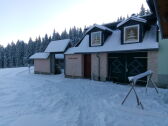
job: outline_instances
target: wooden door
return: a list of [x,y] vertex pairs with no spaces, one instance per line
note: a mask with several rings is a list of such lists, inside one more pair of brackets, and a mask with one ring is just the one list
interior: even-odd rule
[[91,55],[89,54],[85,54],[84,57],[84,77],[87,78],[91,78]]
[[110,81],[124,83],[125,81],[125,58],[122,54],[116,53],[112,54],[108,54],[108,78],[106,78]]
[[[128,83],[128,78],[129,76],[133,76],[144,72],[147,70],[147,53],[143,52],[139,52],[137,53],[113,53],[108,55],[108,80],[114,81],[115,82],[124,83]],[[142,85],[146,80],[146,78],[144,78],[139,81]]]
[[[143,52],[139,53],[131,53],[127,54],[127,77],[130,76],[134,76],[136,75],[147,71],[147,54],[146,52]],[[145,77],[141,79],[136,83],[140,84],[144,84],[146,83],[146,79],[148,78]]]

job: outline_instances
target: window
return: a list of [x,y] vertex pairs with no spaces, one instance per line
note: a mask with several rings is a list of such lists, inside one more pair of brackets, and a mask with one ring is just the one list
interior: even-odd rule
[[139,25],[134,25],[130,26],[124,27],[124,43],[130,43],[139,42]]
[[91,46],[98,46],[102,44],[101,40],[101,36],[102,32],[92,32],[91,35]]

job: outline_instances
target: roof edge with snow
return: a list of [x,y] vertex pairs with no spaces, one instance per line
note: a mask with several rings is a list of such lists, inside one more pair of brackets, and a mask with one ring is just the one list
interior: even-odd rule
[[29,59],[47,59],[49,57],[49,53],[41,52],[37,53],[36,53],[29,57]]
[[93,26],[92,26],[87,30],[85,34],[86,34],[94,28],[95,28],[95,27],[103,30],[107,30],[107,31],[111,32],[113,31],[109,28],[105,26],[101,25],[94,24]]
[[123,21],[116,26],[119,27],[126,23],[127,22],[131,20],[132,20],[145,23],[148,21],[144,19],[139,17],[138,17],[133,16]]
[[51,41],[47,47],[44,52],[49,53],[64,53],[65,52],[67,48],[70,43],[70,39],[62,39],[64,40]]
[[127,44],[121,44],[121,31],[119,29],[115,30],[113,30],[113,35],[110,35],[106,40],[102,46],[96,47],[90,47],[89,44],[89,35],[86,35],[84,39],[83,39],[79,45],[80,46],[70,48],[63,54],[76,54],[89,53],[106,52],[114,52],[131,51],[140,51],[153,50],[157,50],[159,47],[159,45],[156,39],[156,31],[157,27],[153,25],[154,26],[151,26],[150,30],[145,33],[143,40],[143,42]]

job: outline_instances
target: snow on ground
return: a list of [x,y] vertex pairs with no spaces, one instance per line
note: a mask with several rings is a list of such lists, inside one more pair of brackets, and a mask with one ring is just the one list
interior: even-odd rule
[[149,89],[147,95],[145,92],[145,88],[137,87],[136,89],[145,108],[144,110],[137,106],[134,94],[132,93],[124,105],[120,105],[123,99],[130,88],[130,86],[118,85],[111,82],[101,82],[84,79],[72,79],[64,78],[64,74],[58,75],[37,75],[33,74],[32,69],[31,73],[28,72],[28,68],[20,68],[0,69],[0,126],[168,126],[168,89],[159,89],[159,94],[158,96],[153,88]]

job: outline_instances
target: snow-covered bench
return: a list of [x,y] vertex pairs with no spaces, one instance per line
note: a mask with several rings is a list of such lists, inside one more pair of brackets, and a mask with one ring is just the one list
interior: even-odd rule
[[142,106],[140,107],[143,109],[144,108],[140,100],[139,99],[138,95],[137,94],[134,86],[135,86],[138,80],[144,77],[147,77],[146,91],[147,93],[147,88],[149,84],[150,81],[152,85],[153,84],[154,87],[157,93],[158,93],[157,87],[154,81],[151,79],[152,77],[153,72],[150,70],[149,70],[145,72],[137,75],[135,76],[128,77],[128,79],[131,85],[131,88],[124,99],[122,103],[123,105],[125,101],[131,92],[133,90],[135,94],[137,100],[137,104]]

